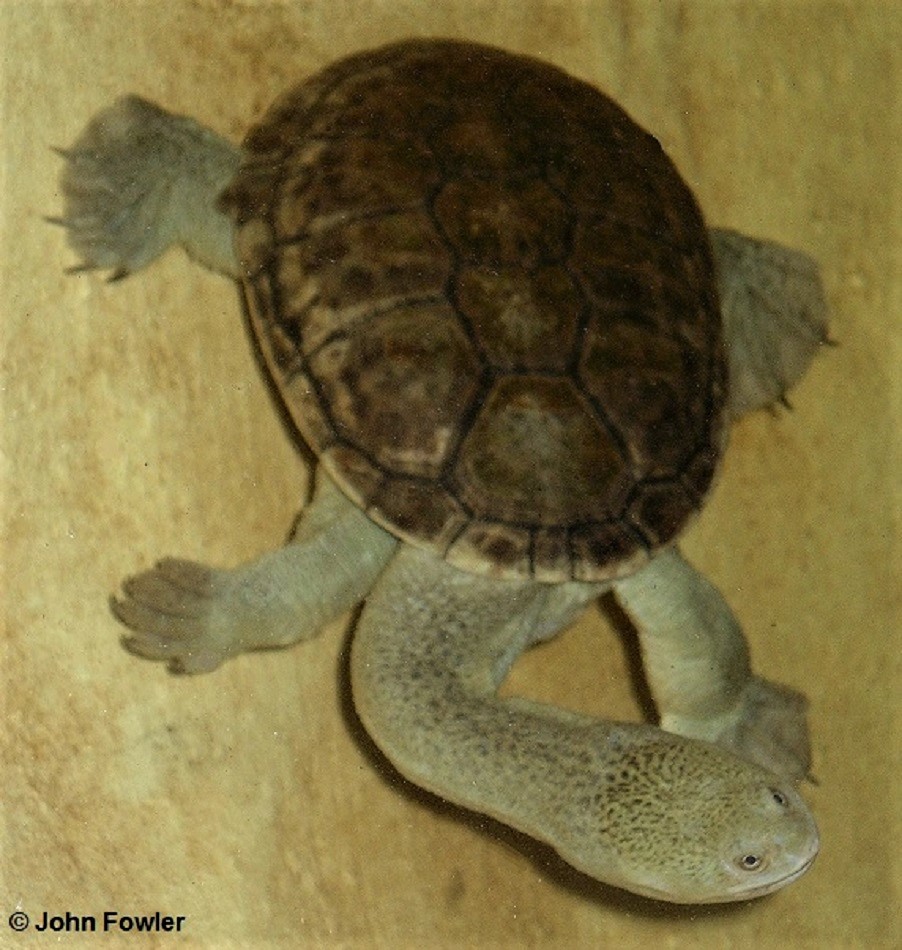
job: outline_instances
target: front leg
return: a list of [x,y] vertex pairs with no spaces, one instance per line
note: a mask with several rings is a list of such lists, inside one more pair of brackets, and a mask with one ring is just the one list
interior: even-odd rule
[[69,243],[83,261],[76,269],[111,269],[113,278],[123,277],[149,264],[172,244],[182,244],[193,257],[217,272],[238,277],[238,267],[232,247],[232,222],[217,206],[219,195],[236,174],[242,157],[239,148],[187,117],[174,115],[137,96],[125,96],[95,115],[70,149],[57,150],[66,161],[60,183],[65,199],[64,215],[50,220],[67,228]]
[[781,775],[796,781],[809,775],[810,749],[806,717],[807,701],[802,694],[752,674],[746,640],[733,613],[717,589],[684,560],[675,548],[659,553],[645,569],[615,584],[615,595],[638,628],[646,672],[660,715],[662,728],[678,734],[715,742]]
[[314,636],[321,627],[363,598],[392,554],[396,541],[351,504],[325,475],[320,475],[314,500],[302,516],[292,543],[247,565],[231,570],[217,569],[178,559],[163,559],[152,569],[123,582],[123,596],[112,601],[114,615],[135,632],[123,642],[131,652],[149,659],[167,661],[172,672],[210,672],[228,658],[253,649],[283,647]]
[[786,401],[785,394],[803,375],[820,347],[827,343],[827,305],[817,263],[806,254],[773,242],[754,239],[730,230],[711,228],[710,236],[715,257],[730,376],[729,409],[734,418],[755,409]]

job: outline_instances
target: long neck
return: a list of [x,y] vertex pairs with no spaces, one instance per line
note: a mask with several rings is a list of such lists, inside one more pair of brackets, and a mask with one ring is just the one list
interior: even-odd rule
[[574,584],[557,586],[493,581],[470,576],[412,548],[401,548],[370,597],[355,634],[351,665],[355,706],[370,734],[397,768],[412,781],[456,803],[497,818],[536,837],[548,840],[548,828],[560,822],[573,795],[561,778],[572,771],[573,762],[585,756],[587,728],[600,755],[607,763],[612,755],[604,736],[614,739],[624,730],[621,726],[519,699],[500,699],[495,692],[516,657],[532,643],[555,634],[601,589],[594,585]]

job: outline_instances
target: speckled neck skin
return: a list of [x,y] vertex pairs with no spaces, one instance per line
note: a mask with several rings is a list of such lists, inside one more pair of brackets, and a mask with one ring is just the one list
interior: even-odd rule
[[676,902],[718,902],[756,896],[776,889],[804,871],[817,851],[817,834],[805,804],[790,786],[773,775],[710,744],[671,735],[651,727],[611,723],[524,700],[497,698],[496,689],[512,661],[527,645],[552,634],[600,590],[596,585],[546,585],[490,581],[467,575],[414,548],[401,548],[378,582],[360,622],[351,656],[355,705],[365,726],[394,764],[412,781],[457,803],[492,816],[553,846],[568,862],[598,879],[649,896]]

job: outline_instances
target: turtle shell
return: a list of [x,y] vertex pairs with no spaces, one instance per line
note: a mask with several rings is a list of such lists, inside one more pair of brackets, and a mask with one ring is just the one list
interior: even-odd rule
[[343,59],[286,94],[245,140],[245,162],[222,202],[235,221],[244,299],[263,357],[300,432],[343,491],[385,529],[472,572],[545,581],[608,580],[633,571],[683,528],[709,491],[724,439],[725,362],[710,245],[695,199],[657,142],[602,93],[551,66],[495,49],[448,40],[402,43]]

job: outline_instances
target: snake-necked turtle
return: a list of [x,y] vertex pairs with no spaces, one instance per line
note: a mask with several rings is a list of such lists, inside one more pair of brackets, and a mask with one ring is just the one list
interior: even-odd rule
[[[693,196],[657,142],[602,93],[546,64],[471,43],[409,41],[343,59],[286,93],[237,148],[192,121],[126,96],[94,118],[64,158],[65,225],[84,266],[128,275],[177,242],[209,266],[238,279],[257,342],[292,420],[319,460],[315,493],[289,546],[235,570],[220,570],[170,558],[125,583],[114,613],[134,631],[128,648],[184,672],[208,671],[242,651],[309,639],[328,621],[365,598],[351,653],[352,691],[361,721],[401,774],[448,800],[487,814],[550,844],[570,863],[602,881],[668,901],[713,903],[764,894],[794,880],[810,865],[819,846],[815,824],[794,786],[809,765],[804,698],[751,674],[745,640],[723,597],[682,558],[674,543],[708,496],[732,417],[782,398],[824,339],[824,303],[815,264],[799,252],[705,227]],[[611,722],[520,699],[500,699],[496,689],[519,653],[563,628],[580,609],[610,589],[637,627],[662,727]]]

